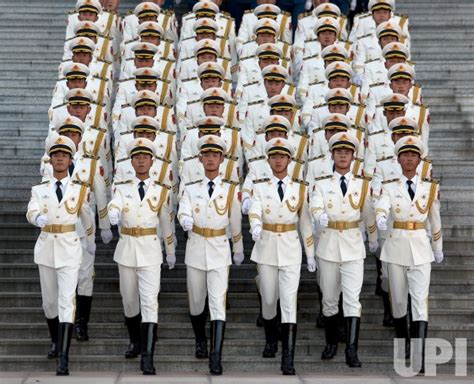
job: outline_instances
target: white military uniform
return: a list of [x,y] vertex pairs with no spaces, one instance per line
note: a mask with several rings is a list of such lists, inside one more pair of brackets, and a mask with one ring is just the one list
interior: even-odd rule
[[[368,230],[369,236],[369,241],[377,241],[377,235],[374,212],[370,196],[369,180],[353,176],[350,172],[345,175],[340,175],[335,171],[333,174],[316,181],[313,190],[310,200],[310,208],[313,218],[317,223],[322,214],[327,213],[329,220],[329,226],[322,229],[316,251],[320,273],[320,286],[323,293],[323,314],[328,317],[336,315],[338,311],[338,304],[341,290],[343,294],[343,307],[344,317],[361,317],[361,306],[359,298],[363,282],[365,248],[362,234],[359,228],[360,221],[363,220]],[[347,188],[346,195],[342,194],[340,183],[341,176],[345,177]]]
[[314,257],[314,246],[311,222],[307,202],[307,184],[300,180],[292,180],[288,175],[283,179],[284,189],[284,197],[281,201],[278,192],[278,180],[272,174],[271,178],[254,180],[252,204],[249,213],[250,224],[253,231],[256,226],[261,225],[263,230],[260,239],[256,241],[251,254],[251,260],[257,263],[260,285],[260,293],[262,297],[262,313],[264,318],[268,320],[275,318],[277,311],[277,300],[280,299],[282,323],[296,323],[297,299],[302,259],[302,240],[307,258]]
[[[386,264],[389,283],[392,308],[394,318],[400,318],[406,315],[407,311],[408,293],[411,297],[411,311],[414,321],[428,321],[428,299],[431,267],[431,263],[434,259],[432,250],[437,251],[442,251],[442,243],[439,192],[439,187],[436,182],[423,180],[417,174],[412,180],[415,194],[413,201],[409,196],[407,183],[407,179],[404,175],[398,180],[384,184],[382,196],[378,202],[376,212],[378,218],[382,216],[391,217],[393,223],[389,228],[388,236],[383,246],[380,258]],[[432,234],[431,246],[425,227],[428,222],[431,226]]]
[[37,216],[43,215],[48,218],[48,223],[42,230],[34,248],[34,261],[39,267],[43,310],[48,320],[59,316],[59,323],[74,323],[75,301],[79,269],[81,265],[83,253],[80,237],[87,237],[87,243],[93,243],[95,231],[93,215],[88,204],[89,187],[71,182],[68,177],[60,180],[63,197],[59,203],[56,192],[58,180],[53,177],[33,187],[26,217],[31,224],[36,225]]
[[144,180],[145,195],[141,201],[138,189],[140,180],[136,178],[123,183],[116,183],[113,197],[109,205],[109,211],[117,209],[121,215],[120,238],[114,254],[114,261],[119,265],[120,281],[120,290],[126,317],[134,317],[141,311],[142,322],[158,323],[158,296],[160,288],[160,277],[163,258],[159,239],[157,235],[157,228],[159,227],[163,235],[167,255],[174,255],[175,249],[173,238],[173,220],[174,216],[170,207],[169,187],[151,180],[151,178]]
[[219,175],[214,180],[214,189],[210,198],[208,184],[212,180],[204,179],[185,186],[178,213],[178,219],[183,226],[183,218],[192,218],[194,222],[192,231],[189,231],[189,238],[186,246],[185,263],[187,267],[187,282],[191,316],[200,315],[204,310],[206,296],[208,296],[211,321],[219,320],[226,321],[226,298],[228,287],[229,266],[231,265],[231,251],[229,241],[226,235],[226,229],[229,225],[232,236],[234,253],[243,253],[243,244],[241,230],[241,223],[242,219],[237,185],[223,180]]

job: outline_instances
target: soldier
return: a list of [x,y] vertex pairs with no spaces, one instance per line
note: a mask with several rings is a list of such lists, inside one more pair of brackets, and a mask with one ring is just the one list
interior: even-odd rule
[[69,375],[69,351],[73,327],[75,307],[76,290],[83,252],[81,238],[86,238],[86,250],[91,254],[95,254],[95,246],[94,239],[95,231],[93,215],[88,204],[89,185],[71,180],[68,173],[69,167],[76,150],[74,142],[68,138],[61,135],[47,142],[46,151],[50,157],[53,170],[52,177],[33,187],[26,216],[29,222],[41,229],[41,233],[36,243],[34,253],[34,260],[39,269],[43,307],[48,324],[52,344],[47,358],[58,357],[56,374],[60,376]]
[[[413,366],[424,373],[424,346],[428,328],[428,301],[431,267],[431,262],[441,263],[443,258],[439,193],[439,186],[437,182],[421,178],[417,171],[424,150],[422,142],[415,136],[406,136],[398,141],[395,147],[395,152],[402,170],[402,174],[399,179],[392,180],[384,184],[382,195],[376,206],[377,224],[379,229],[383,231],[389,230],[389,234],[383,246],[380,258],[386,264],[390,294],[397,338],[406,339],[406,358],[410,357],[407,315],[408,294],[410,295],[412,319],[410,334],[412,338],[419,339],[419,345],[415,344],[416,351],[411,355],[415,357]],[[427,222],[431,225],[432,238],[431,243],[426,230]],[[387,224],[390,217],[391,223]]]
[[223,162],[226,145],[217,135],[206,135],[200,139],[198,144],[200,160],[204,168],[204,179],[186,185],[179,205],[178,218],[180,224],[189,235],[186,247],[185,260],[187,275],[187,282],[191,319],[196,341],[195,357],[200,358],[206,358],[208,354],[205,327],[207,315],[205,308],[206,295],[208,296],[211,325],[211,348],[209,356],[209,363],[210,373],[214,375],[222,374],[221,356],[224,337],[226,314],[226,297],[228,286],[229,267],[232,263],[230,246],[226,234],[226,229],[229,225],[233,241],[234,263],[239,266],[244,260],[243,246],[241,230],[241,215],[237,184],[222,179],[219,173],[219,168]]
[[156,375],[153,359],[157,334],[158,310],[158,298],[160,287],[161,266],[163,258],[159,240],[157,234],[157,228],[161,228],[164,238],[171,240],[165,242],[166,260],[170,269],[175,268],[175,247],[173,239],[173,217],[170,205],[169,186],[151,179],[150,172],[156,152],[154,144],[146,138],[137,138],[127,147],[135,172],[134,179],[115,184],[115,191],[109,206],[109,216],[111,224],[120,226],[120,238],[114,254],[114,261],[118,264],[120,279],[120,289],[130,341],[129,349],[125,352],[127,358],[136,357],[141,346],[141,359],[140,366],[144,375]]
[[74,31],[76,26],[79,22],[88,21],[94,23],[99,21],[99,16],[102,11],[102,6],[98,0],[78,0],[76,3],[75,10],[69,15],[68,20],[66,32],[66,41],[72,38],[76,35]]
[[338,304],[341,291],[343,299],[343,311],[346,322],[346,364],[350,367],[362,367],[357,355],[361,310],[359,298],[363,282],[365,251],[364,241],[359,226],[362,218],[369,234],[369,250],[374,253],[378,247],[375,217],[370,196],[369,180],[351,174],[351,164],[355,157],[355,153],[359,144],[356,138],[344,131],[331,137],[329,144],[334,162],[334,173],[316,181],[310,201],[310,207],[313,219],[322,229],[316,252],[320,274],[320,286],[322,291],[323,313],[325,317],[325,326],[326,346],[322,354],[322,360],[331,359],[337,354],[338,334]]
[[297,326],[296,327],[297,297],[302,259],[301,241],[296,228],[299,226],[308,262],[308,269],[313,273],[315,269],[313,241],[309,212],[307,205],[307,185],[304,181],[291,178],[288,174],[288,166],[295,150],[285,138],[274,138],[267,143],[266,152],[272,173],[268,178],[253,180],[253,195],[249,215],[252,237],[255,243],[250,260],[257,263],[262,301],[262,313],[265,327],[266,343],[262,356],[268,358],[275,357],[278,347],[276,327],[277,302],[280,298],[282,350],[281,369],[283,375],[295,375],[294,360]]

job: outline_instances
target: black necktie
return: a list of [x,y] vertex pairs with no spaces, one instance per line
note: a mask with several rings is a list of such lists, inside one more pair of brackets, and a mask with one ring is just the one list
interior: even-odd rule
[[413,184],[412,180],[407,180],[407,182],[406,182],[408,186],[408,193],[412,201],[414,199],[415,193],[412,188],[412,184]]
[[72,161],[71,164],[69,167],[69,175],[72,176],[74,169],[74,164]]
[[63,197],[62,188],[61,190],[62,185],[61,181],[57,181],[56,184],[56,195],[58,199],[58,202],[62,202],[61,201]]
[[347,191],[347,186],[345,180],[346,180],[344,176],[341,176],[340,181],[340,185],[343,196],[345,196],[345,195]]
[[140,198],[142,201],[145,195],[144,185],[145,185],[144,181],[141,181],[139,184],[138,192],[139,192]]
[[281,201],[282,201],[284,196],[283,187],[282,187],[283,185],[283,181],[281,180],[279,181],[278,182],[278,193]]
[[213,197],[212,196],[214,189],[214,183],[213,181],[209,181],[208,184],[208,191],[209,197]]

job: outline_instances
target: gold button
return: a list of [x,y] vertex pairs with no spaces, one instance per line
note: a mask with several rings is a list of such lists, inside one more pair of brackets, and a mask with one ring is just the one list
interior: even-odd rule
[[54,238],[57,238],[57,235],[54,235]]

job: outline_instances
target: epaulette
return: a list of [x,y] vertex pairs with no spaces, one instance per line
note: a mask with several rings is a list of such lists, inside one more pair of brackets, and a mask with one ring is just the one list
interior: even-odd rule
[[233,130],[239,132],[242,130],[240,129],[242,128],[233,126],[225,125],[224,124],[224,128]]
[[325,83],[324,79],[323,81],[317,81],[307,84],[310,86],[323,84]]
[[248,103],[248,106],[260,104],[264,104],[266,102],[263,100],[257,100],[259,101],[255,101]]
[[317,133],[325,130],[324,129],[323,127],[316,127],[318,128],[314,128],[312,131],[312,133]]
[[357,38],[360,39],[358,40],[368,37],[373,36],[373,35],[372,33],[368,33],[368,34],[363,35]]
[[305,133],[301,132],[293,131],[292,133],[299,136],[306,138],[309,138],[309,135]]
[[372,15],[370,12],[365,12],[367,13],[362,13],[358,15],[359,19],[368,17]]
[[262,179],[257,179],[252,181],[254,185],[255,184],[266,182],[270,182],[270,178],[260,178]]
[[114,183],[115,186],[120,185],[130,184],[133,183],[133,180],[125,180],[127,181],[123,181]]
[[195,37],[196,36],[192,36],[185,38],[181,40],[182,42],[193,39],[194,41]]
[[125,103],[127,104],[122,104],[121,107],[122,109],[125,108],[131,107],[131,104],[129,103]]
[[366,64],[378,61],[382,61],[382,58],[377,58],[373,59],[365,61],[365,65]]
[[78,13],[77,9],[73,9],[67,12],[69,13],[67,14],[72,15]]
[[416,64],[416,62],[412,60],[407,60],[406,63],[411,66],[414,67]]
[[119,83],[123,83],[129,81],[135,80],[135,78],[125,78],[127,79],[123,79],[118,81]]
[[395,179],[391,179],[383,181],[382,180],[382,184],[388,184],[393,182],[397,182],[401,179],[397,178],[393,178]]
[[171,15],[170,16],[174,15],[174,10],[172,9],[161,9],[161,13],[163,13],[167,15]]
[[359,175],[354,175],[354,178],[363,180],[372,181],[372,177],[371,176]]
[[225,159],[230,160],[236,162],[240,159],[237,157],[231,156],[227,154],[225,154],[224,157]]
[[306,161],[302,160],[292,157],[291,160],[302,165],[306,164],[305,163],[305,162]]
[[240,61],[241,62],[249,59],[257,57],[254,55],[250,55],[252,56],[247,56],[239,59]]
[[197,103],[201,101],[200,99],[196,99],[198,100],[194,100],[187,102],[187,105],[189,105]]
[[308,60],[319,57],[319,54],[315,54],[311,56],[304,57],[303,60]]
[[402,18],[402,17],[407,18],[409,18],[409,15],[400,13],[394,13],[394,16],[398,16]]
[[124,162],[122,161],[130,160],[130,157],[126,157],[121,159],[116,160],[117,163]]
[[247,9],[249,10],[245,10],[244,13],[245,14],[254,13],[254,9]]
[[97,62],[99,62],[111,65],[112,63],[111,61],[102,59],[96,59]]
[[293,183],[294,182],[308,186],[309,186],[309,183],[308,182],[301,179],[292,178]]
[[62,60],[61,63],[72,62],[72,59],[65,59],[67,60]]
[[358,107],[362,106],[362,107],[366,108],[366,104],[362,103],[352,102],[351,105]]
[[226,61],[230,62],[231,60],[231,58],[226,57],[222,56],[219,56],[216,58],[220,59],[224,61]]
[[120,134],[121,136],[131,134],[134,132],[132,131],[126,131],[124,132],[120,132]]
[[128,45],[127,44],[139,41],[139,37],[136,38],[128,40],[125,42],[124,41],[124,45]]
[[76,38],[76,36],[72,36],[74,37],[71,37],[67,39],[64,40],[65,44],[67,42],[69,42]]
[[421,180],[424,182],[428,182],[430,183],[439,185],[440,183],[440,181],[439,180],[424,178]]
[[186,127],[186,129],[187,131],[195,129],[199,129],[197,128],[199,127],[193,125]]
[[183,159],[184,162],[191,160],[192,160],[199,157],[199,154],[189,157]]
[[304,43],[315,42],[319,41],[318,40],[317,38],[312,38],[314,39],[310,39],[304,40]]
[[192,13],[194,12],[190,11],[184,14],[183,15],[182,17],[186,17],[194,14]]
[[265,133],[265,129],[263,128],[261,128],[256,131],[256,135],[266,134]]
[[298,16],[298,19],[302,19],[304,18],[312,15],[312,12],[310,11],[302,13]]
[[196,180],[191,182],[185,183],[185,186],[191,185],[195,184],[200,183],[204,180],[201,179],[200,180]]
[[134,15],[134,10],[129,10],[126,14],[126,16]]
[[369,132],[368,134],[369,136],[373,136],[381,133],[385,133],[386,131],[382,129],[383,130],[379,130],[374,132]]
[[168,159],[166,159],[162,157],[156,156],[155,159],[157,159],[161,161],[166,163],[171,164],[172,161]]
[[421,159],[423,161],[431,164],[432,162],[432,160],[430,158],[426,157],[425,157]]
[[96,74],[95,73],[92,77],[92,78],[97,79],[99,80],[108,82],[110,80],[107,78],[101,77],[100,75]]
[[283,10],[281,10],[281,13],[282,15],[291,16],[291,13]]
[[331,175],[326,175],[315,178],[314,181],[318,181],[328,179],[330,179],[334,176],[330,174]]
[[50,183],[51,180],[47,179],[49,180],[45,180],[43,181],[36,185],[42,185]]
[[126,58],[125,61],[133,61],[134,59],[134,57],[128,57],[130,58]]
[[161,57],[160,60],[162,61],[166,61],[172,63],[176,63],[176,60],[174,59],[169,58],[165,57]]
[[248,163],[254,162],[255,161],[262,160],[266,159],[266,156],[262,155],[262,156],[255,157],[251,159],[248,160]]
[[223,17],[227,19],[234,20],[234,19],[231,15],[230,13],[223,11],[220,12],[220,13]]
[[186,82],[196,80],[199,78],[197,77],[191,77],[193,78],[189,78],[181,80],[181,82]]
[[244,41],[243,45],[255,42],[255,40],[249,40],[245,42]]
[[258,84],[261,82],[257,80],[257,81],[252,82],[244,84],[243,86],[245,87],[253,85]]
[[158,181],[154,181],[154,184],[157,185],[158,185],[169,190],[171,190],[171,186],[168,185],[160,182]]
[[195,56],[190,56],[192,57],[188,57],[181,60],[182,62],[185,61],[192,59],[195,59]]
[[312,161],[321,159],[325,157],[326,156],[325,154],[321,154],[321,155],[313,157],[307,160],[308,162],[308,163]]
[[313,109],[316,109],[322,107],[327,106],[327,103],[323,103],[321,104],[315,105],[314,104]]
[[158,133],[164,133],[170,135],[176,135],[176,132],[168,130],[159,130]]
[[239,182],[231,181],[233,180],[222,179],[222,182],[237,186],[239,185]]
[[371,88],[380,86],[385,85],[385,82],[377,82],[379,83],[370,84],[369,87]]
[[60,104],[52,107],[52,109],[57,109],[66,105],[67,105],[67,102]]

